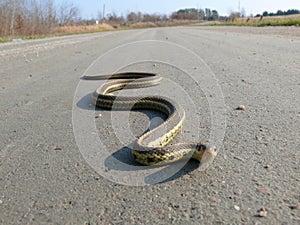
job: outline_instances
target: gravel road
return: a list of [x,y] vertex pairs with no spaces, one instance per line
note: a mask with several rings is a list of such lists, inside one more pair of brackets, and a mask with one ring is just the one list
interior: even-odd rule
[[[107,32],[0,44],[0,90],[1,94],[0,115],[0,224],[300,224],[300,53],[300,37],[299,28],[178,27]],[[153,176],[151,169],[136,167],[136,171],[126,171],[126,166],[118,167],[113,159],[135,166],[126,147],[150,125],[161,122],[162,114],[147,111],[123,112],[94,111],[87,93],[91,93],[101,82],[86,82],[79,79],[83,74],[119,71],[157,71],[164,79],[161,85],[142,90],[130,90],[124,94],[146,93],[167,95],[183,105],[187,113],[187,121],[178,139],[203,141],[216,143],[219,150],[218,156],[206,171],[199,171],[197,162],[191,161],[174,174],[169,171]],[[80,144],[93,134],[84,128],[89,121],[79,121],[78,113],[83,113],[81,118],[92,117],[97,135],[110,156],[103,162],[104,174],[98,171],[93,163],[102,152],[103,146],[96,155],[87,156]],[[137,179],[146,174],[144,186]],[[237,110],[238,105],[245,105],[245,110]]]

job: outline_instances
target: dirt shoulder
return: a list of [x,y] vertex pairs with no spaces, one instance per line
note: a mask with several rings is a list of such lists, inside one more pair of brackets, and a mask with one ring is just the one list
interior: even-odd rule
[[300,39],[300,27],[290,26],[292,27],[278,27],[272,26],[264,27],[236,26],[202,26],[197,29],[210,30],[224,32],[248,33],[250,34],[271,35],[281,36],[288,37],[295,37],[299,39]]

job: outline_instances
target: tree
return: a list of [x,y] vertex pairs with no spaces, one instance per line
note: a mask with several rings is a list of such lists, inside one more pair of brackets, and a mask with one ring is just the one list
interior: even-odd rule
[[284,12],[282,10],[278,10],[276,14],[279,15],[284,15]]
[[139,18],[138,14],[134,12],[130,12],[127,16],[127,21],[131,23],[134,23],[138,22]]
[[194,8],[189,8],[187,9],[181,9],[176,12],[172,13],[171,18],[171,19],[180,20],[197,20],[198,18],[198,10]]
[[58,21],[59,25],[69,25],[74,24],[77,20],[79,16],[79,9],[76,7],[71,3],[69,3],[65,2],[61,4],[58,11]]
[[0,36],[19,35],[24,35],[47,34],[52,33],[59,24],[66,25],[74,23],[78,20],[79,14],[78,8],[71,4],[63,3],[60,5],[55,4],[55,0],[0,0]]
[[267,11],[264,11],[262,15],[265,17],[269,15]]
[[199,19],[204,20],[205,18],[205,11],[203,9],[199,9]]
[[208,20],[212,19],[211,18],[211,10],[208,8],[206,8],[205,11],[205,18]]
[[212,17],[211,15],[213,21],[214,20],[218,20],[219,19],[219,15],[217,11],[218,10],[212,10]]
[[160,16],[155,14],[144,14],[143,17],[143,21],[146,22],[153,22],[153,23],[157,22],[161,20]]

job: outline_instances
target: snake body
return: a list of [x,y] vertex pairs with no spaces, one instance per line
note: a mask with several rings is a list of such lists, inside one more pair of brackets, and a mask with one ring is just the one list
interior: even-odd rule
[[142,88],[159,84],[161,78],[158,74],[143,72],[126,72],[124,73],[117,73],[109,75],[86,75],[82,78],[89,80],[108,80],[96,89],[92,96],[95,105],[98,107],[110,110],[130,110],[145,109],[156,110],[165,114],[167,118],[162,124],[140,136],[135,142],[132,149],[132,153],[135,160],[139,163],[145,165],[161,165],[187,158],[193,158],[199,161],[203,164],[210,163],[215,157],[217,153],[215,147],[210,147],[200,142],[185,142],[168,145],[168,144],[180,131],[183,125],[185,118],[185,113],[182,107],[180,107],[174,100],[161,96],[116,96],[109,93],[123,89]]

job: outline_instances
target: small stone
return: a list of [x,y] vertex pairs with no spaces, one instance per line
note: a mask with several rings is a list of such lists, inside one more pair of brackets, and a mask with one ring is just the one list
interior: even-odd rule
[[268,192],[267,188],[263,187],[259,187],[258,189],[257,187],[257,191],[261,193],[267,193]]
[[235,109],[238,110],[245,110],[245,106],[244,105],[240,105]]
[[267,216],[267,212],[265,208],[261,208],[259,211],[259,217],[266,217]]
[[270,168],[270,165],[265,165],[264,168],[266,169]]
[[247,161],[246,160],[242,158],[235,156],[233,158],[243,162]]
[[4,203],[2,202],[4,201],[0,200],[0,204]]
[[102,116],[102,114],[99,114],[94,117],[97,118],[98,118]]
[[57,147],[53,149],[56,151],[61,151],[63,149],[59,147]]
[[[290,205],[289,208],[293,210],[298,209],[300,209],[300,204],[296,204],[294,205]],[[1,203],[1,202],[0,201],[0,203]]]
[[236,205],[234,205],[234,208],[238,211],[240,211],[240,207]]
[[242,194],[242,190],[238,189],[236,189],[232,192],[236,195],[241,196]]
[[189,219],[190,217],[190,216],[187,212],[183,212],[182,215],[184,218]]
[[212,202],[220,203],[221,201],[221,199],[213,197],[211,199]]

